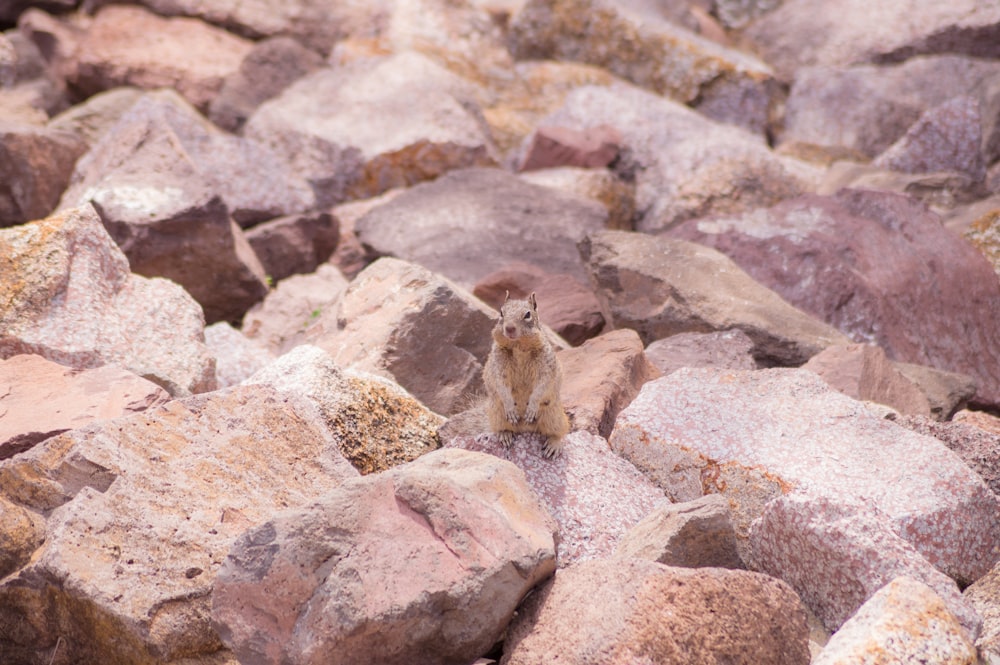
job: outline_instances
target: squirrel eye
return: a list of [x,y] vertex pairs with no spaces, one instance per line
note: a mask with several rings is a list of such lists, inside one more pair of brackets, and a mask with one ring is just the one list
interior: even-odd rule
[[524,320],[531,320],[531,312],[526,312],[524,315]]

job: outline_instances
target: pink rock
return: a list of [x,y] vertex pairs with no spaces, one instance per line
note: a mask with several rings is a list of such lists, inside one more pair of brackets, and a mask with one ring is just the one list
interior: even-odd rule
[[754,343],[747,334],[737,328],[711,333],[688,332],[675,334],[652,342],[645,348],[645,353],[650,362],[665,375],[683,367],[712,367],[723,369],[751,370],[758,368],[752,353]]
[[74,163],[86,151],[86,145],[79,137],[64,131],[7,123],[0,127],[0,180],[4,185],[0,192],[0,228],[39,219],[49,214],[54,210],[63,191],[68,184]]
[[200,307],[183,289],[168,280],[143,278],[130,273],[127,259],[108,234],[92,207],[87,206],[58,213],[44,220],[0,231],[0,358],[31,352],[67,366],[86,368],[113,363],[164,387],[175,396],[211,390],[215,388],[214,361],[204,344],[204,318]]
[[657,488],[629,463],[614,455],[604,439],[585,432],[571,432],[559,457],[551,460],[542,456],[541,439],[531,434],[519,435],[510,449],[505,449],[490,435],[456,438],[446,442],[445,446],[485,452],[513,462],[523,471],[529,485],[559,525],[558,566],[563,567],[573,565],[581,561],[610,556],[626,531],[666,500],[662,491]]
[[338,243],[339,227],[338,220],[327,212],[301,214],[277,218],[250,228],[246,234],[247,240],[259,259],[265,272],[274,283],[293,275],[311,273],[331,256]]
[[239,384],[274,359],[273,354],[261,345],[245,336],[226,322],[220,322],[205,328],[205,344],[216,359],[216,378],[218,387],[223,388]]
[[965,590],[964,596],[980,614],[983,619],[983,626],[982,631],[976,643],[982,660],[991,665],[1000,658],[1000,561],[990,572]]
[[574,166],[588,168],[608,166],[618,156],[619,148],[622,138],[620,132],[608,125],[602,125],[591,129],[580,131],[558,127],[543,127],[536,131],[519,170],[524,171],[562,166]]
[[72,369],[49,361],[38,355],[18,355],[0,361],[0,460],[13,456],[56,434],[84,426],[91,422],[142,411],[170,400],[170,395],[160,387],[123,369],[111,365],[85,370]]
[[443,449],[402,467],[347,483],[304,510],[285,512],[248,532],[233,545],[214,586],[212,615],[223,639],[242,662],[351,663],[468,663],[484,653],[499,639],[524,595],[554,571],[554,524],[514,465],[484,454]]
[[788,582],[830,631],[835,631],[881,588],[898,576],[906,576],[932,587],[969,633],[973,637],[979,632],[981,620],[974,608],[962,596],[953,580],[935,568],[908,543],[893,531],[890,520],[876,508],[858,500],[816,497],[794,492],[770,502],[751,529],[752,568]]
[[[804,370],[774,369],[745,372],[685,369],[646,384],[636,399],[620,414],[610,440],[613,449],[637,465],[675,500],[689,500],[709,491],[719,491],[735,504],[767,478],[781,495],[796,489],[820,498],[865,500],[886,515],[894,531],[938,568],[963,584],[976,580],[992,567],[1000,547],[1000,498],[991,492],[980,477],[935,439],[913,433],[869,412],[863,404],[832,390],[814,373]],[[759,505],[747,521],[764,511]]]
[[933,436],[958,455],[966,464],[980,475],[993,492],[1000,496],[1000,430],[993,431],[979,427],[971,420],[963,418],[950,422],[938,422],[918,416],[896,418],[897,423],[920,434]]

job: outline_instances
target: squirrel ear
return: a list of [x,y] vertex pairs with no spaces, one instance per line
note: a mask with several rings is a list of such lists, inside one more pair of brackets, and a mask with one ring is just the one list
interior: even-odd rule
[[505,294],[504,305],[509,299],[509,290],[507,290],[506,289]]
[[534,309],[537,310],[537,307],[536,296],[535,292],[532,292],[529,296],[528,301],[533,310]]

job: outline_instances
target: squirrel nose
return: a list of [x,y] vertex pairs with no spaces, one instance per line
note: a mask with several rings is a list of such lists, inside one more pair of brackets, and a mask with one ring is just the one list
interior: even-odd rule
[[513,326],[508,326],[505,328],[505,332],[508,337],[512,337],[514,336],[516,332],[516,328]]

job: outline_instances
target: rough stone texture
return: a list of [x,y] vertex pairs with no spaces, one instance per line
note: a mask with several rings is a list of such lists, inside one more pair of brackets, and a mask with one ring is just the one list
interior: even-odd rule
[[633,330],[623,329],[609,332],[585,342],[579,347],[560,351],[557,356],[562,367],[563,377],[562,401],[575,429],[585,430],[606,438],[611,432],[618,413],[634,399],[643,384],[662,375],[646,358],[640,338]]
[[986,174],[986,166],[982,149],[983,139],[980,103],[970,96],[959,96],[925,112],[908,130],[904,135],[875,159],[872,163],[873,167],[909,173],[923,173],[943,171],[955,171],[967,176],[974,182],[984,181]]
[[295,81],[321,67],[323,63],[321,56],[289,37],[276,37],[258,42],[244,57],[237,70],[225,79],[218,94],[211,102],[207,115],[215,124],[229,131],[236,132],[240,130],[253,111],[263,102],[276,96]]
[[930,416],[930,402],[917,386],[893,366],[881,348],[868,344],[853,344],[845,346],[831,346],[814,356],[801,367],[818,374],[833,388],[855,399],[870,401],[889,406],[904,415]]
[[85,141],[88,148],[94,145],[119,119],[124,113],[143,97],[144,92],[137,88],[124,86],[105,91],[92,96],[86,100],[67,109],[49,121],[48,127],[73,133]]
[[772,288],[787,301],[839,328],[858,342],[871,342],[883,348],[891,359],[971,375],[979,383],[974,402],[985,405],[1000,404],[1000,332],[993,313],[1000,310],[1000,283],[988,262],[975,249],[941,225],[940,219],[919,202],[901,195],[845,189],[832,197],[807,196],[739,217],[693,221],[674,231],[675,235],[713,247],[727,254],[760,283]]
[[234,545],[218,577],[213,596],[213,618],[223,638],[242,662],[349,663],[468,663],[484,653],[499,639],[523,597],[555,569],[555,524],[533,494],[516,466],[488,455],[458,450],[442,450],[390,471],[349,482],[307,508],[283,513],[244,535]]
[[878,591],[830,640],[813,665],[878,665],[884,663],[924,662],[945,665],[976,665],[976,652],[967,634],[938,595],[927,585],[906,577],[899,577]]
[[977,386],[976,381],[968,375],[942,371],[922,365],[894,362],[893,367],[918,387],[928,399],[931,416],[937,420],[949,420],[959,409],[963,409],[976,394]]
[[586,168],[601,168],[609,166],[619,156],[620,133],[612,126],[605,125],[580,131],[558,127],[544,127],[535,132],[527,149],[519,170],[524,171],[566,166]]
[[306,505],[358,474],[341,456],[312,405],[264,386],[227,389],[172,402],[135,415],[105,421],[53,437],[29,451],[0,463],[0,490],[7,499],[47,515],[45,543],[26,566],[0,582],[0,624],[19,628],[0,637],[4,655],[16,662],[51,662],[158,663],[209,655],[223,647],[209,617],[213,586],[229,548],[242,532],[282,509]]
[[971,425],[988,432],[995,434],[1000,434],[1000,418],[987,412],[963,410],[956,413],[953,419],[954,421]]
[[978,473],[994,493],[1000,496],[1000,431],[991,431],[981,428],[966,420],[958,420],[954,422],[937,422],[924,418],[912,416],[895,419],[896,423],[918,433],[935,437],[955,453],[971,468]]
[[[866,410],[864,405],[833,390],[812,372],[798,369],[777,369],[740,372],[727,370],[681,369],[666,377],[645,384],[638,397],[620,413],[610,440],[613,449],[647,473],[674,500],[688,500],[709,492],[720,492],[732,501],[737,535],[763,511],[763,502],[796,489],[818,497],[862,500],[886,514],[894,531],[943,572],[965,585],[986,573],[1000,554],[1000,499],[958,457],[933,438],[915,434]],[[756,498],[769,484],[774,488],[761,501]],[[749,514],[740,514],[741,503]]]
[[57,364],[37,355],[25,354],[0,360],[0,461],[26,450],[50,437],[68,430],[82,427],[93,421],[138,412],[169,401],[170,396],[164,389],[119,367],[111,365],[85,370],[79,370]]
[[737,569],[743,568],[743,564],[738,554],[728,501],[719,494],[710,494],[690,501],[662,506],[644,518],[627,532],[616,547],[615,556],[621,558],[640,558],[658,562],[670,566],[691,568],[706,567]]
[[497,315],[494,311],[452,282],[417,265],[389,257],[375,262],[356,277],[345,292],[336,310],[322,314],[311,342],[329,352],[339,365],[383,375],[394,380],[435,412],[448,415],[468,405],[468,396],[482,390],[482,367],[492,343],[491,331]]
[[598,289],[598,296],[610,312],[614,326],[635,329],[645,343],[683,332],[707,332],[739,329],[754,341],[753,355],[761,365],[799,365],[827,346],[848,341],[840,332],[788,304],[772,291],[756,282],[727,257],[711,248],[675,239],[628,232],[608,231],[590,235],[580,243],[580,252]]
[[520,177],[527,182],[582,196],[597,201],[608,209],[608,218],[605,224],[605,228],[621,230],[633,230],[636,216],[635,183],[619,177],[609,169],[587,169],[575,167],[558,167],[520,173]]
[[[582,561],[610,556],[626,531],[667,500],[662,492],[629,463],[612,453],[604,439],[582,431],[570,432],[561,453],[556,459],[545,458],[542,453],[543,436],[532,434],[518,434],[512,448],[506,449],[491,434],[448,436],[446,427],[442,432],[446,447],[457,447],[491,454],[511,461],[524,472],[529,485],[559,525],[558,566],[562,567],[575,565]],[[482,421],[484,432],[486,420]]]
[[102,226],[99,218],[90,205],[58,213],[43,220],[0,231],[0,358],[31,352],[67,366],[85,368],[114,363],[163,387],[174,396],[211,390],[215,387],[214,362],[203,342],[204,319],[199,305],[177,285],[162,279],[147,279],[130,273],[127,259]]
[[665,375],[684,367],[712,367],[720,369],[751,370],[758,368],[753,356],[754,341],[738,328],[711,333],[680,333],[654,341],[647,345],[645,352],[647,359]]
[[362,474],[376,473],[412,460],[441,446],[436,431],[444,419],[428,410],[398,385],[370,374],[342,370],[325,351],[310,345],[301,345],[247,379],[246,384],[264,384],[305,397],[316,405],[341,452]]
[[648,232],[663,230],[686,219],[714,214],[729,214],[771,205],[802,193],[810,184],[807,178],[771,152],[763,142],[740,129],[711,121],[685,106],[633,86],[618,84],[607,86],[581,86],[569,92],[562,107],[540,121],[540,127],[557,126],[580,130],[603,124],[615,127],[622,136],[622,155],[615,169],[636,179],[636,229]]
[[796,69],[805,65],[845,65],[868,62],[879,63],[899,62],[920,54],[955,53],[987,58],[1000,54],[997,37],[1000,32],[1000,7],[971,0],[960,0],[944,5],[928,5],[920,0],[887,0],[874,6],[862,0],[796,0],[788,2],[755,22],[745,33],[755,50],[785,79],[791,79]]
[[792,590],[784,583],[760,574],[744,571],[675,568],[639,559],[592,560],[557,572],[553,581],[528,599],[513,624],[505,644],[502,665],[532,665],[557,661],[574,665],[625,665],[633,663],[728,663],[749,665],[759,663],[806,665],[809,661],[808,632],[805,610]]
[[965,590],[964,596],[980,614],[983,620],[983,626],[979,637],[976,642],[981,658],[987,665],[994,665],[1000,661],[1000,562],[990,572]]
[[586,233],[602,229],[609,214],[603,206],[591,200],[528,183],[500,169],[467,169],[446,174],[435,181],[413,187],[367,213],[356,222],[355,231],[362,244],[375,256],[393,256],[417,263],[471,289],[477,281],[515,261],[532,263],[554,273],[566,273],[581,281],[587,281],[575,245]]
[[787,582],[830,631],[835,631],[876,592],[895,578],[904,575],[928,585],[939,595],[970,635],[977,635],[982,621],[974,608],[963,598],[953,580],[935,568],[907,542],[894,532],[889,519],[876,508],[859,500],[819,497],[793,492],[767,504],[759,520],[755,521],[750,531],[751,567]]
[[76,161],[86,150],[86,146],[80,138],[65,131],[22,125],[5,121],[0,124],[0,228],[43,218],[54,210],[61,194],[68,184]]
[[45,536],[44,519],[39,515],[7,500],[0,494],[0,578],[5,577],[28,563],[32,554],[43,544]]
[[336,218],[327,212],[316,212],[282,217],[254,226],[246,232],[247,240],[259,259],[266,274],[274,281],[279,281],[295,274],[315,272],[318,266],[329,259],[336,248],[339,236],[339,224]]
[[205,344],[216,359],[216,381],[219,388],[229,387],[240,383],[273,360],[274,356],[268,349],[245,336],[226,322],[219,322],[205,328]]
[[381,58],[365,59],[334,69],[324,68],[302,78],[256,110],[246,124],[244,134],[270,146],[291,165],[294,173],[310,182],[322,207],[348,200],[371,197],[391,189],[434,179],[452,169],[495,164],[494,151],[483,118],[474,100],[471,84],[416,53],[404,53]]
[[598,300],[592,291],[570,275],[564,274],[552,274],[532,264],[515,262],[483,277],[473,288],[473,294],[498,311],[508,294],[512,299],[526,299],[531,293],[535,293],[540,304],[539,319],[572,345],[576,346],[597,335],[605,325],[605,320]]
[[324,312],[335,311],[340,298],[348,286],[348,282],[336,268],[329,264],[322,264],[313,273],[293,276],[283,280],[263,300],[248,311],[243,318],[242,331],[248,338],[259,341],[276,355],[284,353],[306,340],[310,327],[319,322]]
[[992,266],[996,274],[1000,277],[1000,209],[995,208],[989,212],[978,217],[963,231],[963,236],[971,243],[985,256]]
[[611,2],[604,0],[529,0],[513,18],[510,28],[511,51],[520,59],[557,59],[578,61],[600,66],[636,84],[683,103],[696,103],[709,91],[718,96],[725,87],[731,96],[738,90],[743,100],[743,114],[719,119],[760,131],[766,123],[772,90],[768,84],[772,77],[771,69],[755,57],[720,45],[672,23],[649,3],[639,1]]
[[395,188],[375,197],[339,204],[331,209],[332,214],[338,219],[340,234],[338,245],[332,257],[328,260],[341,271],[346,278],[352,279],[372,261],[358,239],[354,229],[357,221],[371,210],[388,202],[406,190],[405,188]]

